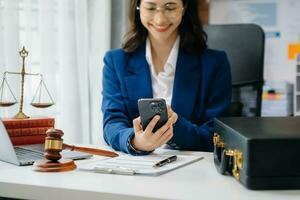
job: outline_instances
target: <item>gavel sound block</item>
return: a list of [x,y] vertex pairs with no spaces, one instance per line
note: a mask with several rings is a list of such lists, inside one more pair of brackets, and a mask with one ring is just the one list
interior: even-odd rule
[[63,149],[68,149],[72,151],[78,151],[96,155],[112,157],[115,157],[119,155],[115,153],[110,151],[83,147],[77,147],[73,145],[64,144],[62,138],[61,138],[64,134],[61,130],[52,128],[52,129],[47,130],[46,134],[47,136],[45,142],[45,159],[43,160],[36,161],[34,164],[34,169],[35,171],[44,172],[59,172],[68,171],[76,169],[76,166],[73,160],[69,159],[61,159],[62,157],[60,153]]

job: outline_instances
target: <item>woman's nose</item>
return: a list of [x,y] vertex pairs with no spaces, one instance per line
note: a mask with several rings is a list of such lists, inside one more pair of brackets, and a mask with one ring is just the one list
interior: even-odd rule
[[168,20],[168,19],[165,14],[162,10],[160,10],[157,12],[156,13],[154,17],[154,20],[155,24],[160,25],[164,25]]

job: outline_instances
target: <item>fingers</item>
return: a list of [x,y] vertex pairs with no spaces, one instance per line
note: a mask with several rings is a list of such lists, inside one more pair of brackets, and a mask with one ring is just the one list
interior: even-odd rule
[[159,121],[160,117],[161,116],[157,115],[154,117],[153,118],[147,126],[145,130],[145,134],[149,135],[150,133],[151,135],[154,128],[158,121]]
[[155,145],[155,149],[156,148],[160,147],[168,142],[173,136],[173,126],[171,125],[168,129],[157,141]]
[[[168,121],[159,129],[154,133],[153,134],[153,130],[156,125],[160,119],[160,115],[156,115],[150,122],[147,126],[145,130],[143,130],[140,124],[141,122],[141,118],[139,117],[133,120],[133,126],[136,136],[136,145],[135,145],[138,149],[145,150],[152,150],[157,148],[160,147],[168,142],[173,136],[173,125],[177,120],[178,116],[177,115],[172,109],[170,106],[167,106],[168,117]],[[137,133],[141,133],[142,134],[137,134]]]
[[171,121],[172,124],[175,124],[178,118],[177,114],[174,112],[173,113],[169,119],[167,120]]
[[165,134],[170,130],[168,129],[172,128],[172,135],[173,133],[173,125],[171,120],[168,120],[165,125],[164,125],[154,133],[152,137],[153,137],[153,138],[156,142],[154,143],[156,143],[160,140],[162,139],[160,138],[164,138],[166,137]]
[[141,119],[139,116],[137,119],[136,117],[133,121],[133,126],[135,134],[136,133],[141,131],[142,130],[141,123]]
[[161,137],[169,128],[171,125],[172,127],[172,123],[169,119],[165,124],[154,133],[154,135],[156,138],[157,139]]
[[171,105],[167,105],[167,110],[168,116],[169,118],[172,114],[172,110],[170,106]]
[[171,119],[172,124],[176,123],[177,119],[178,119],[178,115],[174,112],[170,106],[167,106],[168,110],[168,116],[170,121]]

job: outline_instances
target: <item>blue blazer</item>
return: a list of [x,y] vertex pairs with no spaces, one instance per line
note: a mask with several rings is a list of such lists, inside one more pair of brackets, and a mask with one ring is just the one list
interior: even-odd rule
[[[170,146],[185,150],[190,150],[213,151],[213,145],[212,141],[213,131],[213,118],[223,115],[230,105],[231,95],[231,79],[230,66],[225,53],[220,51],[207,49],[196,55],[188,54],[181,50],[179,51],[174,81],[173,92],[171,107],[178,115],[178,120],[174,126],[173,137],[168,143]],[[116,150],[120,150],[129,154],[128,143],[129,138],[134,134],[132,120],[139,116],[137,101],[141,98],[153,98],[152,87],[149,65],[146,60],[145,53],[145,45],[132,53],[126,53],[122,49],[118,49],[107,52],[104,58],[103,79],[103,98],[102,105],[104,140]]]

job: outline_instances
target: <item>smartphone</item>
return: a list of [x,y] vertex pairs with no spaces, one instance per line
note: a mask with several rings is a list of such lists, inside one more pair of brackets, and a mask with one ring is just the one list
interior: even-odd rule
[[158,115],[160,116],[160,120],[157,123],[152,132],[154,133],[155,132],[165,124],[168,120],[168,116],[166,102],[163,98],[149,98],[145,99],[139,99],[138,101],[138,105],[139,113],[141,118],[141,122],[143,130],[145,130],[147,126],[150,122],[154,116]]

